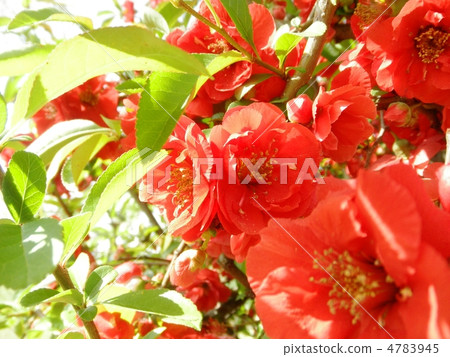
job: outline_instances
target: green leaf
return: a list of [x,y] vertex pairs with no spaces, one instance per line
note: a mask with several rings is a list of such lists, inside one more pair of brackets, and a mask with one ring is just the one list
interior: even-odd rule
[[303,37],[296,34],[290,33],[285,33],[279,37],[275,44],[275,52],[279,60],[282,67],[284,66],[284,63],[289,53],[296,47]]
[[[108,128],[101,127],[89,120],[76,119],[74,120],[66,121],[55,124],[35,140],[27,149],[28,152],[34,153],[40,157],[44,163],[46,165],[51,162],[58,151],[75,140],[83,137],[83,140],[78,141],[75,147],[71,147],[71,150],[67,154],[67,155],[78,146],[96,134],[102,134],[114,137],[116,132]],[[65,157],[61,159],[64,160]]]
[[81,178],[81,174],[84,169],[88,163],[108,142],[112,141],[113,137],[102,135],[94,135],[87,139],[84,143],[79,146],[73,154],[71,158],[71,164],[72,176],[75,184],[79,183]]
[[73,254],[83,241],[86,236],[88,232],[89,227],[89,223],[91,216],[91,212],[86,212],[78,215],[67,218],[61,221],[61,225],[63,228],[64,240],[65,244],[61,262],[63,266],[67,261]]
[[7,80],[4,92],[4,98],[7,103],[12,102],[15,98],[18,90],[19,90],[18,86],[20,81],[23,78],[20,76],[14,76],[16,77],[11,77]]
[[90,269],[90,262],[89,257],[86,253],[82,252],[77,258],[74,264],[68,269],[69,275],[75,286],[79,291],[84,291],[86,281],[88,277]]
[[202,315],[197,309],[194,303],[190,300],[185,298],[176,291],[164,289],[155,289],[151,290],[146,290],[131,292],[105,301],[102,303],[116,305],[156,315],[164,317],[165,322],[183,325],[199,330],[201,329]]
[[5,127],[7,120],[7,109],[6,102],[2,95],[0,93],[0,133],[2,133]]
[[254,75],[240,87],[236,90],[235,95],[236,99],[241,100],[246,95],[258,84],[271,77],[273,75],[266,73],[260,73]]
[[58,336],[57,339],[85,339],[84,335],[82,333],[78,332],[68,331]]
[[84,300],[83,295],[76,289],[69,289],[61,292],[51,297],[47,298],[44,302],[59,302],[73,305],[77,306],[81,306],[83,304]]
[[308,28],[298,34],[299,36],[306,37],[317,37],[321,36],[325,34],[327,30],[327,27],[325,23],[318,21],[313,22]]
[[171,3],[167,1],[168,2],[163,2],[158,5],[157,10],[164,17],[167,22],[169,27],[171,28],[175,27],[178,22],[179,18],[184,14],[184,10],[182,8],[178,8],[174,7]]
[[12,120],[12,126],[25,117],[30,117],[40,109],[46,103],[93,77],[112,72],[135,70],[144,70],[174,72],[183,72],[204,75],[208,74],[202,63],[192,55],[158,38],[150,31],[145,28],[134,26],[98,29],[63,42],[54,49],[43,66],[37,69],[27,80],[18,94],[17,103]]
[[82,309],[78,311],[78,316],[84,321],[93,321],[96,316],[98,311],[96,306],[89,306],[88,308]]
[[45,21],[64,21],[73,22],[79,25],[84,29],[91,30],[93,29],[93,25],[91,19],[86,17],[76,16],[72,16],[53,8],[43,8],[45,9],[33,10],[25,10],[19,13],[9,24],[8,29],[10,30],[33,24],[38,22]]
[[16,50],[3,53],[0,54],[0,76],[7,76],[9,77],[22,75],[30,72],[45,61],[49,54],[54,49],[54,45],[36,45],[24,49]]
[[32,220],[42,204],[45,195],[46,183],[46,175],[44,166],[41,159],[34,154],[20,150],[13,155],[4,178],[2,190],[5,202],[11,214],[16,221],[20,223],[26,222]]
[[0,26],[4,26],[6,25],[10,22],[10,18],[2,16],[0,16]]
[[49,274],[53,272],[63,252],[62,231],[61,227],[55,219],[47,218],[26,223],[21,226],[9,224],[0,224],[0,284],[9,288],[18,289],[24,288],[31,284],[35,284],[41,281]]
[[95,225],[104,213],[126,192],[152,168],[164,160],[167,155],[165,151],[159,152],[153,152],[142,150],[139,153],[137,149],[133,149],[124,154],[109,166],[105,172],[101,175],[90,191],[81,212],[92,212],[91,227]]
[[182,114],[197,80],[197,76],[187,74],[155,72],[150,75],[150,80],[140,100],[136,126],[137,146],[141,150],[145,149],[160,150],[175,127],[178,120]]
[[48,289],[42,288],[44,289],[39,289],[32,291],[27,294],[21,299],[20,304],[25,307],[30,307],[39,304],[47,299],[52,297],[53,296],[58,295],[58,291],[50,289]]
[[138,77],[123,82],[116,86],[117,90],[129,95],[137,93],[141,93],[143,91],[147,81],[147,78],[144,78]]
[[85,288],[85,292],[86,298],[94,303],[96,303],[99,294],[103,288],[110,284],[115,280],[118,275],[117,271],[115,271],[113,267],[105,265],[97,268],[90,274],[87,280]]
[[249,43],[257,54],[257,49],[255,48],[253,36],[253,28],[252,19],[249,11],[248,6],[247,0],[220,0],[233,22],[236,26],[236,28],[241,35],[243,39]]
[[[242,56],[243,55],[236,51],[229,51],[223,53],[219,55],[211,54],[196,54],[195,56],[200,59],[208,71],[210,75],[213,75],[227,67],[237,62],[249,60]],[[211,77],[203,75],[198,78],[192,96],[193,97],[197,94],[202,85]]]
[[166,327],[157,327],[148,333],[143,337],[141,338],[146,339],[155,339],[159,337],[166,329]]
[[165,18],[157,11],[149,7],[147,7],[144,12],[143,21],[144,24],[151,30],[155,30],[162,33],[163,34],[168,34],[170,31],[169,27]]

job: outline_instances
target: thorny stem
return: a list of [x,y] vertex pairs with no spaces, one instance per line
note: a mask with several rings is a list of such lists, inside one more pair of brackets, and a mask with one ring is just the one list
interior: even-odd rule
[[[307,42],[305,49],[298,67],[301,68],[301,71],[296,71],[294,75],[289,79],[282,98],[291,99],[295,97],[299,89],[310,81],[318,61],[327,36],[327,31],[322,36],[316,37],[310,37]],[[337,6],[332,4],[331,0],[317,0],[312,11],[313,15],[313,22],[320,21],[324,23],[328,29],[334,14]]]
[[254,298],[255,296],[251,288],[246,275],[234,264],[234,261],[228,258],[223,255],[221,255],[218,260],[219,265],[229,274],[238,281],[246,288],[247,296],[251,298]]
[[182,0],[172,1],[172,3],[174,6],[182,8],[188,13],[206,25],[214,30],[218,33],[228,41],[230,45],[240,52],[252,62],[256,63],[261,66],[275,73],[281,77],[281,78],[285,78],[285,74],[282,70],[267,63],[256,57],[240,45],[223,29],[207,19],[197,12],[191,7]]
[[[73,289],[75,288],[73,283],[66,268],[59,264],[58,264],[53,274],[55,278],[63,290]],[[85,321],[81,319],[88,334],[91,339],[100,339],[99,333],[93,321]],[[77,313],[82,309],[77,306],[73,305],[73,307]]]
[[164,276],[161,286],[163,289],[167,284],[169,279],[170,273],[171,270],[177,257],[179,256],[184,249],[186,245],[186,244],[183,240],[174,252],[170,263]]

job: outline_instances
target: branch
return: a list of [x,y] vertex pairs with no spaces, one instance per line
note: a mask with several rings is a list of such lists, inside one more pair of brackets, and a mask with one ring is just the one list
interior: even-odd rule
[[246,289],[247,293],[247,297],[254,298],[255,296],[251,288],[246,275],[234,264],[234,261],[226,257],[222,254],[219,258],[218,261],[219,265],[229,274],[234,278],[240,282]]
[[175,6],[184,9],[188,13],[206,25],[214,30],[227,40],[227,42],[251,61],[273,72],[282,78],[285,78],[285,74],[282,70],[267,63],[256,57],[240,45],[223,29],[210,21],[197,12],[191,7],[182,0],[178,0],[170,2]]
[[[72,281],[66,268],[58,264],[53,274],[55,278],[63,290],[76,289]],[[99,333],[93,321],[85,321],[81,319],[88,334],[91,339],[100,339]],[[81,309],[79,306],[72,305],[78,315],[78,313]]]
[[[318,61],[327,36],[327,31],[322,36],[316,37],[310,37],[307,42],[305,49],[298,67],[302,69],[301,71],[296,71],[294,75],[288,80],[283,97],[288,100],[294,98],[300,88],[308,83],[311,78]],[[321,21],[329,28],[331,21],[336,10],[337,6],[332,4],[331,0],[317,0],[312,11],[314,12],[313,21]]]
[[152,225],[157,227],[156,233],[160,236],[163,232],[163,230],[153,215],[152,211],[151,211],[146,203],[141,201],[138,196],[138,195],[134,189],[131,189],[129,192],[136,202],[141,208],[142,210],[147,216],[149,220]]

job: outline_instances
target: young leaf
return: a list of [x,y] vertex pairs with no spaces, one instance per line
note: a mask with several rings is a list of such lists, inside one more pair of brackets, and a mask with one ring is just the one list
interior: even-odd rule
[[257,54],[257,51],[254,44],[253,33],[253,28],[252,19],[249,12],[247,0],[220,0],[233,22],[236,26],[236,28],[241,35],[244,40],[249,43]]
[[164,289],[155,289],[151,290],[144,290],[128,293],[105,301],[102,303],[116,305],[164,317],[165,322],[183,325],[199,330],[201,329],[202,315],[197,309],[194,303],[190,300],[185,298],[176,291]]
[[318,21],[313,22],[308,28],[298,34],[299,36],[306,37],[316,37],[324,35],[327,30],[327,27],[325,23]]
[[142,339],[155,339],[159,337],[166,329],[166,327],[158,327],[154,329],[146,334]]
[[81,333],[80,332],[68,331],[58,336],[57,339],[85,339],[84,335]]
[[81,306],[83,304],[84,300],[83,295],[76,289],[69,289],[61,292],[54,296],[50,297],[43,301],[44,302],[60,302],[77,306]]
[[39,304],[47,299],[52,297],[56,295],[58,295],[58,291],[55,290],[42,288],[43,289],[38,289],[30,292],[28,293],[20,300],[20,304],[25,307],[30,307]]
[[9,77],[22,75],[31,72],[38,66],[43,63],[55,46],[51,45],[36,45],[23,49],[11,51],[0,54],[0,76],[9,76]]
[[38,22],[45,21],[64,21],[73,22],[79,25],[83,28],[89,30],[93,30],[93,25],[91,19],[84,17],[78,16],[74,17],[54,8],[43,8],[45,9],[33,10],[25,10],[19,13],[9,24],[8,29],[10,30],[33,24]]
[[75,140],[82,137],[86,140],[80,140],[75,147],[71,147],[71,150],[66,154],[68,155],[71,151],[96,134],[102,134],[115,137],[114,131],[108,128],[101,127],[89,120],[76,119],[55,124],[35,140],[27,149],[28,152],[33,152],[41,158],[45,165],[51,162],[58,151]]
[[34,154],[20,150],[13,155],[4,178],[2,190],[5,202],[13,218],[19,223],[26,222],[32,220],[42,204],[45,195],[46,183],[46,175],[44,166],[41,159]]
[[139,103],[139,109],[137,113],[136,133],[137,139],[137,147],[142,150],[149,149],[157,151],[160,150],[175,127],[177,122],[184,110],[198,77],[194,75],[174,73],[158,72],[152,73]]
[[143,91],[147,81],[147,78],[144,78],[138,77],[123,82],[116,86],[117,90],[129,95],[137,93],[141,93]]
[[80,291],[84,291],[86,281],[88,277],[90,269],[90,263],[89,256],[83,252],[79,254],[79,255],[73,265],[68,269],[69,275],[73,282],[76,288]]
[[117,271],[115,271],[113,267],[105,265],[97,268],[90,274],[87,280],[85,287],[85,294],[87,299],[94,303],[96,303],[98,295],[103,288],[110,284],[115,280],[118,275]]
[[144,24],[151,30],[155,31],[155,30],[160,32],[163,34],[168,34],[170,31],[169,27],[166,20],[159,12],[155,10],[150,7],[147,7],[144,12],[143,21]]
[[16,105],[12,120],[12,126],[25,117],[30,117],[40,109],[46,103],[93,77],[112,72],[135,70],[143,70],[191,73],[204,76],[208,74],[202,63],[192,55],[158,38],[150,31],[145,28],[134,26],[98,29],[63,42],[50,54],[45,64],[36,70],[27,80],[19,92],[17,100],[20,105]]
[[46,218],[26,223],[21,226],[10,224],[4,224],[0,225],[0,264],[0,285],[14,289],[19,289],[24,288],[31,284],[35,284],[41,281],[54,270],[63,252],[62,231],[61,227],[55,219]]
[[78,316],[84,321],[93,321],[96,316],[98,311],[96,306],[89,306],[88,308],[82,309],[78,311]]
[[[229,51],[223,53],[219,55],[211,54],[196,54],[195,56],[200,59],[208,71],[210,75],[213,75],[227,67],[237,62],[244,61],[248,61],[243,55],[236,51]],[[193,97],[195,96],[201,87],[211,77],[203,75],[198,78],[192,96]]]
[[67,218],[61,221],[61,224],[63,228],[64,238],[65,245],[61,261],[61,264],[64,265],[83,241],[88,231],[89,227],[89,221],[91,216],[91,212],[86,212],[78,215]]
[[124,154],[109,166],[105,172],[101,175],[90,191],[81,212],[92,212],[92,216],[90,226],[93,227],[101,217],[112,205],[116,201],[150,170],[164,160],[167,155],[165,151],[157,152],[152,152],[148,150],[141,150],[133,149]]
[[278,39],[275,44],[275,52],[280,62],[281,66],[284,66],[284,63],[289,53],[296,47],[303,37],[296,34],[290,33],[283,33]]

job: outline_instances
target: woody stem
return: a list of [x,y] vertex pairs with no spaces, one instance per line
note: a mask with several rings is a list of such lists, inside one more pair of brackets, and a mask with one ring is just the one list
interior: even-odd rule
[[282,70],[267,63],[258,58],[250,52],[237,43],[224,29],[218,26],[200,14],[182,0],[174,1],[175,6],[182,8],[188,13],[206,25],[214,30],[224,38],[227,42],[251,61],[273,72],[282,78],[285,78],[285,74]]
[[[288,99],[294,98],[300,88],[308,83],[313,74],[320,56],[321,52],[326,40],[327,32],[325,32],[322,36],[314,37],[310,37],[307,42],[306,46],[299,65],[300,70],[295,72],[293,76],[289,79],[284,92],[283,98]],[[326,25],[328,29],[337,7],[338,6],[332,4],[332,1],[328,0],[317,0],[312,11],[313,11],[313,22],[318,21],[322,22]]]

